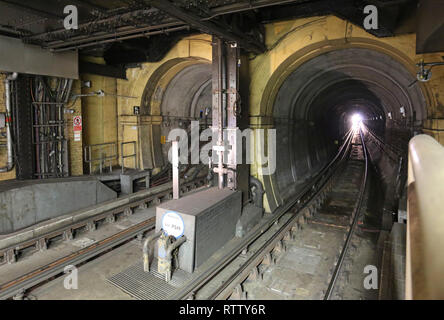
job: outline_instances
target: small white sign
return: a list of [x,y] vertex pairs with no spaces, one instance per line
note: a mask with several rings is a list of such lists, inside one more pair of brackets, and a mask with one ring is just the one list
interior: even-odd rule
[[178,213],[171,211],[165,214],[162,219],[162,228],[167,235],[170,235],[175,237],[176,239],[181,237],[184,233],[185,225],[184,227],[184,222],[182,218]]
[[82,117],[80,116],[75,116],[73,119],[73,127],[74,137],[74,141],[81,141],[82,125]]

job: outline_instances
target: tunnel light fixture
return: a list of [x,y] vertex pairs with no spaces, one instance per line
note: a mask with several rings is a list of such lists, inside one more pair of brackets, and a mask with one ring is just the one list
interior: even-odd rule
[[362,119],[362,115],[358,113],[354,114],[353,114],[351,118],[352,126],[353,130],[357,130],[361,127],[363,118]]

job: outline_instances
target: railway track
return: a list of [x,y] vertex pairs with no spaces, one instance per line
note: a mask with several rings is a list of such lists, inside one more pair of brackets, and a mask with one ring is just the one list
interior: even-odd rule
[[[151,218],[128,228],[111,236],[94,243],[87,247],[55,260],[48,264],[36,266],[34,270],[30,271],[19,277],[0,284],[0,299],[6,299],[14,297],[22,298],[27,290],[47,281],[53,277],[63,273],[66,266],[71,265],[76,266],[98,256],[135,238],[142,239],[145,234],[155,228],[155,218]],[[155,205],[161,202],[172,198],[172,188],[163,188],[166,189],[143,198],[131,201],[127,204],[101,213],[32,239],[21,242],[0,251],[4,258],[0,262],[0,273],[1,271],[1,264],[11,264],[16,263],[22,251],[29,250],[28,255],[44,254],[50,244],[56,240],[69,241],[76,238],[76,234],[80,233],[84,236],[85,232],[91,232],[95,230],[105,223],[113,223],[122,218],[131,215],[136,208],[146,208],[151,204]],[[204,185],[206,181],[206,176],[194,179],[181,185],[181,192],[186,193]]]
[[[344,270],[344,262],[349,254],[349,250],[353,239],[363,203],[367,182],[367,170],[368,166],[367,153],[361,131],[350,133],[337,157],[328,167],[331,172],[314,193],[310,194],[305,202],[297,201],[288,206],[270,221],[273,225],[263,229],[257,237],[246,245],[242,251],[228,258],[230,262],[210,272],[203,278],[183,289],[175,298],[215,299],[219,300],[230,299],[295,299],[304,298],[300,293],[312,291],[311,295],[305,297],[315,299],[331,299]],[[313,275],[307,274],[307,268],[313,268],[317,264],[309,260],[304,267],[301,259],[310,258],[312,250],[295,245],[299,239],[303,241],[307,234],[302,231],[310,225],[315,230],[323,227],[322,234],[332,233],[336,239],[335,246],[326,246],[331,252],[316,252],[315,258],[325,259],[325,274],[320,274],[310,290],[305,289],[302,279]],[[272,288],[280,293],[276,295],[263,294],[264,290]],[[345,201],[346,205],[338,206],[338,202]],[[278,275],[286,272],[286,276],[281,277]],[[336,191],[341,188],[342,193]],[[272,283],[277,281],[282,283]]]
[[[275,212],[266,222],[259,226],[244,239],[239,246],[235,247],[224,253],[216,263],[179,289],[171,298],[176,299],[236,299],[259,298],[260,286],[264,287],[267,274],[271,274],[285,263],[282,257],[295,248],[294,243],[308,225],[317,226],[337,232],[341,240],[341,250],[336,249],[334,256],[335,261],[329,261],[330,265],[335,265],[334,270],[328,270],[328,282],[324,275],[323,288],[319,287],[317,298],[330,299],[342,274],[343,268],[356,227],[365,193],[368,163],[362,132],[351,131],[344,137],[344,142],[336,156],[327,166],[322,169],[312,183]],[[79,265],[132,239],[139,238],[154,228],[155,219],[149,219],[70,255],[62,257],[50,264],[42,266],[12,281],[0,285],[0,298],[4,299],[16,296],[20,297],[25,291],[44,282],[61,273],[66,265]],[[326,220],[325,214],[335,205],[326,205],[326,202],[331,201],[333,190],[342,184],[349,184],[349,174],[359,184],[351,187],[347,196],[350,200],[347,213],[333,214]],[[119,212],[123,213],[137,206],[146,206],[148,202],[159,199],[170,194],[170,189],[161,194],[131,203],[125,207],[119,208]],[[200,182],[194,182],[185,188],[198,187]],[[110,215],[116,215],[115,210],[106,213]],[[108,215],[104,214],[99,217],[106,220]],[[84,221],[86,226],[92,222]],[[255,288],[252,283],[258,284]]]

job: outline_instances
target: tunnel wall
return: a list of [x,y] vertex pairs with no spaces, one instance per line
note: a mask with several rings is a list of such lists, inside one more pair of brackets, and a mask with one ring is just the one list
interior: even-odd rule
[[[266,53],[250,59],[250,125],[252,129],[266,128],[276,128],[277,123],[273,113],[275,101],[280,88],[288,76],[302,64],[318,56],[330,51],[349,48],[364,48],[386,54],[400,63],[414,77],[416,70],[415,63],[423,57],[428,61],[439,61],[442,54],[415,55],[415,35],[406,35],[389,38],[377,38],[367,33],[359,27],[333,16],[327,16],[285,21],[266,25],[266,42],[269,49]],[[127,80],[117,80],[117,94],[138,97],[134,102],[117,97],[119,120],[119,141],[138,140],[141,155],[144,150],[150,150],[154,158],[154,145],[160,134],[149,130],[142,132],[142,127],[161,123],[161,117],[156,117],[153,113],[147,118],[132,116],[132,108],[135,102],[139,105],[143,105],[143,98],[146,87],[156,72],[166,73],[161,67],[172,66],[175,59],[202,59],[211,62],[211,37],[206,34],[182,39],[167,55],[163,60],[157,63],[146,63],[137,68],[127,70]],[[295,181],[299,184],[313,176],[331,156],[336,147],[322,136],[311,139],[307,146],[303,142],[306,136],[314,136],[321,124],[300,118],[297,124],[277,124],[288,128],[279,132],[283,139],[292,139],[296,154],[292,155],[299,164],[299,173],[294,171],[283,158],[278,156],[279,166],[283,167],[287,166],[287,170],[281,170],[275,175],[263,176],[263,167],[257,164],[259,159],[251,166],[251,173],[262,181],[266,190],[264,204],[267,212],[272,212],[287,198],[296,192],[296,189],[284,188]],[[440,91],[444,84],[444,70],[437,68],[431,81],[425,84],[418,84],[426,102],[426,108],[423,119],[425,126],[439,126],[444,124],[433,119],[444,117],[444,96]],[[142,136],[151,139],[145,142],[140,141]],[[391,125],[386,125],[388,133]],[[162,102],[158,101],[159,109]],[[311,167],[312,162],[317,165]],[[278,144],[277,148],[283,147]]]
[[[139,161],[143,169],[159,168],[164,164],[165,148],[161,145],[162,135],[166,134],[165,130],[167,123],[163,122],[165,114],[162,114],[162,109],[167,110],[166,104],[172,105],[164,101],[170,83],[179,80],[175,77],[180,76],[181,72],[196,65],[210,64],[212,55],[211,36],[207,35],[198,35],[185,38],[177,43],[162,60],[156,63],[144,63],[138,68],[127,69],[127,80],[117,80],[117,95],[137,97],[131,101],[117,97],[119,120],[119,142],[128,141],[138,141]],[[141,106],[141,116],[133,115],[133,105]],[[134,162],[129,159],[125,166],[135,166]],[[179,102],[180,98],[174,97],[175,101]],[[181,110],[181,105],[177,105],[177,110]]]
[[[301,19],[270,24],[266,26],[266,37],[267,47],[271,49],[264,54],[256,57],[250,63],[251,76],[250,93],[250,121],[252,128],[277,128],[276,117],[274,111],[279,92],[285,81],[293,71],[305,63],[316,57],[335,50],[350,48],[364,48],[390,56],[406,69],[411,75],[412,82],[415,78],[416,72],[415,62],[424,57],[427,61],[440,61],[442,54],[433,54],[424,56],[415,54],[415,35],[406,35],[389,38],[377,38],[367,33],[359,27],[333,16]],[[438,118],[443,115],[444,107],[444,98],[440,92],[444,84],[444,70],[438,70],[430,82],[426,84],[421,83],[417,84],[424,98],[425,102],[423,120],[426,125],[431,117]],[[263,168],[255,164],[252,168],[252,174],[258,177],[264,184],[267,192],[264,203],[267,211],[272,213],[284,200],[282,196],[282,177],[294,175],[293,171],[289,170],[269,176],[262,175]],[[386,135],[391,135],[392,124],[387,122],[384,126],[388,128]],[[300,136],[301,145],[305,136]],[[314,174],[316,170],[308,173],[308,175]],[[304,157],[311,157],[308,153]],[[327,153],[330,148],[326,148]]]
[[405,186],[406,180],[407,163],[402,159],[406,154],[406,145],[400,145],[400,148],[395,148],[390,145],[381,143],[377,138],[370,134],[366,134],[365,137],[366,146],[369,153],[370,160],[374,167],[380,179],[382,189],[381,192],[383,199],[383,208],[389,212],[396,213],[397,211],[398,204],[404,190],[403,186]]
[[[270,81],[279,86],[287,75],[283,73],[276,75],[276,70],[280,67],[290,66],[289,58],[297,52],[299,63],[306,61],[330,47],[346,46],[357,41],[378,50],[402,52],[398,57],[410,72],[415,73],[414,63],[423,58],[427,61],[440,61],[443,53],[415,55],[415,34],[380,39],[373,37],[359,27],[333,16],[285,21],[266,25],[266,39],[269,49],[265,54],[255,57],[250,63],[251,80],[250,89],[250,112],[252,128],[262,128],[273,127],[272,114],[268,100],[273,100],[277,91],[269,86]],[[195,57],[211,61],[211,37],[206,34],[183,39],[171,50],[163,60],[157,63],[146,63],[137,68],[129,69],[127,73],[128,80],[117,80],[117,89],[107,86],[108,93],[137,97],[134,99],[116,98],[118,116],[117,133],[117,141],[138,141],[139,151],[152,147],[152,140],[145,145],[140,144],[140,137],[145,135],[138,129],[153,123],[160,123],[160,118],[153,117],[140,121],[133,114],[133,106],[141,105],[143,93],[149,79],[163,64],[174,59]],[[90,141],[107,141],[113,136],[116,125],[111,121],[103,121],[102,117],[91,115],[88,110],[83,114],[86,127],[102,126],[103,139],[98,139],[95,130],[84,130],[82,141],[74,141],[72,127],[73,116],[82,114],[82,98],[71,107],[75,114],[66,114],[67,127],[70,152],[70,169],[72,175],[83,175],[82,147]],[[427,97],[427,118],[424,122],[424,132],[431,135],[444,145],[444,92],[444,68],[434,68],[431,82],[421,85]],[[278,196],[279,191],[273,176],[264,180],[259,166],[253,164],[252,173],[264,181],[267,190],[265,201],[267,211],[272,211],[283,201]],[[4,110],[4,83],[0,80],[0,110]],[[0,173],[0,180],[12,179],[16,176],[13,170],[9,173]],[[74,93],[81,93],[80,81],[74,81]],[[108,104],[104,104],[102,111],[103,115],[108,116],[114,113],[108,113]],[[0,166],[3,166],[6,159],[4,152],[0,152]],[[135,162],[128,158],[125,166],[135,166]],[[94,77],[97,82],[106,81],[105,77]],[[95,102],[91,101],[90,107],[95,108]],[[104,123],[109,124],[110,129],[103,127]],[[85,75],[83,79],[88,80],[90,75]]]
[[[83,128],[83,145],[90,145],[108,143],[118,143],[118,123],[117,100],[116,96],[117,92],[117,80],[113,78],[84,73],[80,75],[82,81],[91,81],[91,87],[82,87],[80,94],[86,94],[103,90],[106,94],[102,97],[93,96],[80,99],[82,104]],[[109,156],[114,152],[111,146],[104,149],[96,148],[92,149],[92,158],[97,159],[101,157],[101,153],[104,152]],[[104,63],[103,59],[89,57],[84,59],[91,63]],[[96,162],[92,164],[92,171],[97,172],[99,168],[100,164]],[[114,166],[119,164],[119,159],[114,159],[111,164]],[[85,173],[89,173],[89,165],[85,163]],[[134,99],[127,99],[130,101]]]

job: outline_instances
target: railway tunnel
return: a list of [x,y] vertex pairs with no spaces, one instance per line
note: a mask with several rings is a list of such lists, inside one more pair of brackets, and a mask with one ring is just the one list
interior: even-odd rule
[[[0,171],[0,298],[9,299],[216,299],[402,299],[441,298],[441,258],[432,244],[439,236],[440,161],[442,138],[444,51],[440,21],[430,27],[429,22],[444,13],[442,5],[429,0],[390,2],[377,8],[379,27],[365,28],[367,1],[346,1],[335,9],[325,1],[206,1],[202,9],[194,1],[80,2],[74,7],[79,19],[77,27],[67,31],[57,14],[68,2],[40,1],[25,8],[17,0],[0,5],[6,14],[0,15],[0,42],[5,54],[0,63],[4,96],[0,103],[0,124],[3,142],[0,157],[6,164]],[[71,291],[63,286],[64,273],[81,271],[79,290]],[[28,29],[19,31],[9,16],[29,19]],[[375,267],[377,276],[368,289],[366,274],[369,266]],[[49,26],[43,27],[39,21],[44,10]]]
[[[291,62],[292,66],[283,70],[283,76],[278,69],[276,77],[284,78],[278,86],[272,79],[268,86],[276,88],[276,93],[269,93],[274,97],[267,110],[273,118],[279,143],[277,147],[277,170],[275,178],[279,195],[284,199],[294,192],[293,188],[314,175],[330,160],[337,150],[338,144],[351,125],[351,119],[354,114],[360,114],[368,127],[378,138],[384,141],[389,137],[387,144],[400,143],[404,145],[412,136],[415,124],[421,122],[426,116],[426,103],[424,95],[419,87],[409,87],[412,81],[410,72],[395,58],[379,51],[351,46],[346,49],[333,48],[318,55],[303,63]],[[392,169],[397,163],[379,163],[379,172],[388,179],[390,185],[394,179]],[[370,153],[377,157],[378,150],[369,149]],[[389,69],[390,75],[384,72]]]

